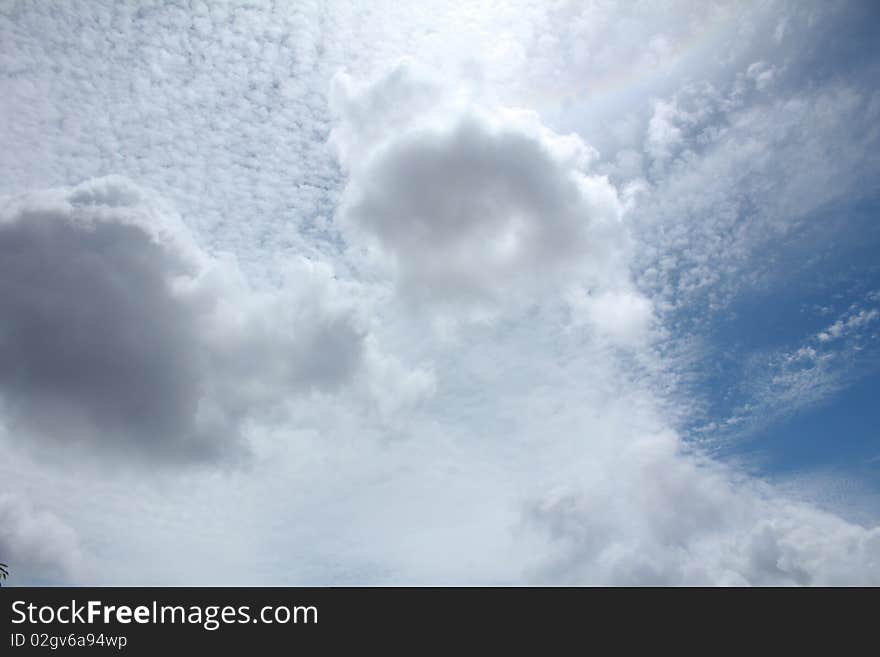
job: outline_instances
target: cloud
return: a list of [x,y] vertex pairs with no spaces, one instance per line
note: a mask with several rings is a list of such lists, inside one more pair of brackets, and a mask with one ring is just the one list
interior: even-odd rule
[[[0,478],[39,508],[2,497],[0,515],[15,532],[0,539],[15,571],[58,584],[85,572],[79,553],[102,566],[81,577],[113,584],[544,583],[876,583],[877,532],[844,521],[700,456],[673,430],[700,408],[687,380],[714,367],[694,332],[781,262],[771,247],[801,238],[796,228],[832,204],[868,198],[876,187],[878,102],[869,10],[853,5],[685,3],[652,7],[592,2],[501,6],[401,3],[381,8],[335,3],[268,7],[245,2],[140,8],[96,0],[80,11],[28,3],[0,10],[0,120],[10,145],[1,151],[0,217],[0,432],[5,443]],[[826,394],[876,327],[876,318],[855,310],[799,345],[774,352],[744,377],[755,383],[753,406],[707,430]],[[490,314],[497,322],[465,322],[439,340],[426,314],[450,321]],[[119,468],[120,463],[226,465],[247,454],[249,467]],[[418,60],[392,67],[406,53]]]
[[[198,249],[175,213],[149,193],[120,177],[110,177],[67,188],[27,194],[5,200],[0,217],[0,391],[4,418],[20,435],[39,438],[43,447],[73,445],[132,459],[177,462],[216,460],[247,452],[241,426],[248,419],[284,404],[287,397],[333,394],[352,386],[360,376],[369,384],[368,364],[387,361],[370,335],[353,286],[336,281],[328,265],[296,258],[285,264],[282,287],[267,292],[250,289],[230,257],[210,257]],[[409,375],[400,364],[392,373],[386,365],[380,374]]]
[[626,235],[622,222],[622,205],[615,190],[604,177],[587,173],[595,152],[574,135],[561,136],[544,127],[533,112],[504,108],[487,110],[424,79],[403,63],[376,81],[359,87],[343,76],[337,83],[335,106],[342,119],[332,138],[350,175],[340,215],[354,245],[369,240],[392,265],[401,292],[410,299],[435,303],[498,303],[519,296],[545,292],[547,287],[572,278],[600,286],[626,279],[625,261]]
[[53,514],[37,511],[19,497],[2,493],[0,499],[0,560],[9,566],[8,584],[23,586],[53,585],[81,580],[85,575],[84,557],[79,538],[73,529]]
[[[660,305],[696,312],[715,312],[728,306],[736,295],[782,273],[772,269],[801,231],[824,218],[833,205],[868,198],[874,188],[868,180],[878,171],[878,161],[871,146],[878,138],[870,123],[880,107],[872,95],[857,85],[833,81],[811,88],[786,89],[755,99],[740,89],[736,80],[726,88],[702,85],[684,87],[670,103],[658,103],[645,149],[655,157],[642,175],[650,181],[634,199],[630,225],[636,247],[632,262],[639,287]],[[668,127],[655,140],[655,121]],[[674,127],[675,139],[667,138]]]
[[816,337],[820,342],[829,342],[837,340],[873,321],[880,317],[880,312],[876,309],[862,309],[857,312],[848,313],[846,317],[840,319],[823,331],[819,333]]
[[195,276],[197,264],[167,238],[169,227],[150,224],[153,213],[139,209],[145,199],[138,189],[115,178],[69,190],[16,198],[4,204],[0,233],[0,244],[3,293],[0,297],[0,387],[6,412],[20,430],[62,443],[101,442],[110,448],[131,449],[151,455],[175,454],[188,459],[221,449],[226,436],[209,437],[199,432],[194,419],[200,387],[196,329],[199,313],[174,290],[175,280]]
[[634,346],[645,345],[653,319],[653,308],[650,300],[633,291],[622,291],[606,292],[594,295],[574,291],[568,297],[576,323],[585,323],[594,327],[599,334],[623,345]]
[[681,128],[675,125],[677,109],[673,104],[661,101],[656,101],[654,111],[648,126],[645,151],[656,161],[661,162],[669,158],[673,149],[678,145],[682,138]]
[[621,445],[620,453],[603,463],[609,475],[588,479],[550,493],[527,506],[524,517],[525,527],[546,537],[548,547],[529,570],[528,579],[540,584],[579,583],[615,585],[876,585],[880,580],[880,528],[866,529],[803,503],[789,500],[770,487],[734,475],[726,468],[684,453],[674,434],[654,434]]
[[745,360],[738,385],[730,385],[727,393],[732,397],[734,391],[741,393],[727,418],[715,420],[696,429],[696,433],[707,436],[716,442],[744,437],[805,409],[819,405],[845,390],[850,383],[877,370],[876,344],[877,334],[873,326],[880,313],[873,305],[878,300],[874,292],[866,294],[864,299],[853,303],[832,323],[794,346],[755,353]]

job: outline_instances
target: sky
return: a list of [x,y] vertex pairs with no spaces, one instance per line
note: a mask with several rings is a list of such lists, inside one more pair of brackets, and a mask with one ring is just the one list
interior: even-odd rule
[[0,560],[10,565],[9,585],[880,585],[880,258],[880,58],[877,3],[785,1],[379,2],[23,2],[0,0]]

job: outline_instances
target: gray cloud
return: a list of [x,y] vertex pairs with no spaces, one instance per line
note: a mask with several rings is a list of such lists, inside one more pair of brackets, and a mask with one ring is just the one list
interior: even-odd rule
[[182,266],[139,228],[102,222],[86,229],[67,222],[65,217],[37,213],[0,226],[0,317],[0,385],[9,412],[24,425],[23,429],[65,441],[85,442],[112,436],[117,448],[148,444],[150,454],[179,450],[201,452],[213,446],[208,440],[178,442],[181,436],[194,436],[194,412],[198,397],[198,367],[192,309],[174,297],[168,277]]
[[70,194],[68,207],[20,207],[4,214],[0,229],[0,392],[16,429],[61,442],[90,443],[156,457],[199,458],[223,448],[224,436],[200,436],[195,424],[200,374],[194,309],[173,293],[173,277],[192,275],[193,265],[152,237],[144,228],[98,216],[97,209],[107,211],[117,206],[130,207],[132,189],[111,186],[111,196],[85,204],[84,188]]
[[182,462],[212,460],[245,450],[241,424],[257,411],[285,404],[286,397],[339,392],[366,370],[367,331],[349,294],[325,266],[301,260],[289,263],[286,283],[278,290],[258,292],[245,285],[232,261],[209,258],[193,245],[184,227],[161,202],[122,178],[107,178],[69,188],[6,199],[0,220],[0,391],[4,419],[15,434],[43,439],[45,445],[80,445],[101,454],[125,455],[137,459]]
[[[541,290],[542,284],[582,278],[597,284],[624,283],[625,238],[616,190],[603,178],[585,173],[594,152],[575,135],[559,136],[542,125],[534,113],[505,109],[486,111],[472,104],[460,105],[402,64],[381,79],[356,89],[344,78],[335,102],[344,122],[333,135],[343,162],[351,173],[341,215],[356,242],[361,234],[377,240],[380,250],[393,262],[402,291],[411,298],[434,301],[494,301]],[[384,104],[374,100],[379,90],[397,102]],[[358,127],[364,122],[373,126],[366,134]]]

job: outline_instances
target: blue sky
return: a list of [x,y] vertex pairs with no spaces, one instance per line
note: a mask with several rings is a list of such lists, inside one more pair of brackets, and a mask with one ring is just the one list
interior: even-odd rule
[[[863,201],[820,210],[814,220],[826,225],[816,229],[805,229],[790,242],[772,246],[759,257],[774,260],[779,271],[771,285],[739,298],[708,331],[718,359],[708,364],[706,385],[713,415],[721,416],[748,401],[747,380],[755,374],[750,359],[763,359],[780,350],[795,351],[802,343],[832,325],[838,316],[856,309],[869,312],[879,309],[876,291],[880,285],[880,269],[876,257],[880,244],[876,220],[877,198],[869,198]],[[880,326],[870,321],[843,345],[828,352],[842,359],[835,369],[835,385],[817,398],[783,412],[767,426],[756,427],[720,451],[728,457],[750,457],[759,473],[770,476],[783,476],[813,470],[830,470],[877,493],[880,482],[876,465],[880,446],[877,424],[876,388],[880,363]],[[872,499],[869,507],[860,511],[873,515],[877,511]]]
[[89,2],[7,4],[0,7],[0,436],[0,559],[11,564],[10,583],[183,584],[225,584],[863,584],[880,582],[880,442],[874,398],[880,370],[880,106],[876,2],[449,2]]

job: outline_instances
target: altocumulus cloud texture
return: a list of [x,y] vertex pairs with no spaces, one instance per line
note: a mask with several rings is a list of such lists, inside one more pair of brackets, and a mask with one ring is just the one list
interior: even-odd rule
[[[876,235],[849,218],[877,192],[880,97],[873,86],[879,58],[858,51],[874,11],[856,3],[679,3],[632,7],[627,4],[375,3],[361,7],[332,3],[25,3],[0,6],[0,125],[8,143],[0,151],[0,558],[11,565],[12,583],[273,584],[880,584],[880,535],[875,514],[859,525],[851,499],[836,505],[717,457],[712,450],[734,434],[827,401],[876,360],[877,289],[851,280],[860,265],[837,243],[869,241]],[[785,305],[799,306],[799,319],[748,353],[749,324]],[[731,409],[714,410],[709,375],[741,360],[742,380],[716,383]],[[817,281],[821,300],[795,301],[792,290]],[[738,321],[736,304],[745,299],[766,304]],[[846,294],[827,291],[840,278]]]

